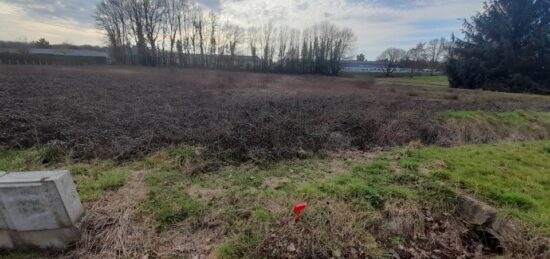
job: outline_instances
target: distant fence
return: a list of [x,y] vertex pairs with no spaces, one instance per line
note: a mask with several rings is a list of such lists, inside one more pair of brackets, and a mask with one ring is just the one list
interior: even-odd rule
[[26,54],[6,53],[0,53],[0,64],[15,65],[99,65],[108,64],[107,58],[103,57],[94,57],[72,56],[66,56]]

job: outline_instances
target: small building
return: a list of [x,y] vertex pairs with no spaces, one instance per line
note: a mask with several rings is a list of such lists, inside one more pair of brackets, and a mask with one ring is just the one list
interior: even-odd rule
[[[342,68],[342,72],[355,73],[386,73],[385,62],[371,61],[342,60],[341,62]],[[411,73],[412,70],[416,73],[430,73],[435,71],[427,68],[417,69],[413,69],[409,67],[399,67],[399,66],[393,69],[392,73]]]
[[71,49],[45,49],[33,48],[29,50],[29,54],[34,55],[52,55],[56,56],[79,57],[87,57],[102,58],[109,59],[110,56],[108,52],[99,51],[93,50]]
[[363,73],[384,73],[385,71],[384,63],[380,62],[372,61],[364,61],[348,60],[344,60],[340,62],[342,67],[342,72]]
[[0,64],[34,65],[81,65],[104,64],[108,64],[110,61],[110,56],[108,52],[96,50],[74,49],[47,49],[33,48],[11,49],[3,48],[5,49],[0,49]]

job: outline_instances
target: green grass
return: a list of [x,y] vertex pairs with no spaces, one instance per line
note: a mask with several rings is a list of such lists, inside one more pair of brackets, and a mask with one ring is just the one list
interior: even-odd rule
[[439,118],[443,123],[449,127],[454,128],[458,131],[457,137],[465,138],[465,142],[480,142],[482,141],[493,142],[497,140],[508,139],[529,140],[546,139],[550,139],[550,113],[544,112],[518,111],[504,112],[461,111],[452,111],[439,114]]
[[157,223],[157,228],[161,229],[173,224],[187,219],[200,217],[204,212],[208,204],[193,198],[187,193],[188,179],[184,174],[178,171],[160,171],[149,175],[146,179],[146,183],[149,188],[147,198],[143,204],[144,211],[153,215]]
[[401,85],[422,86],[436,87],[445,88],[449,88],[449,82],[446,76],[442,75],[437,75],[435,76],[426,76],[404,77],[391,77],[377,78],[375,82],[382,84],[396,84]]
[[82,201],[93,201],[98,199],[104,195],[107,191],[114,191],[121,187],[125,184],[127,176],[131,170],[131,166],[119,167],[110,162],[103,162],[92,165],[78,166],[71,167],[70,171],[75,181],[80,197]]
[[550,123],[550,113],[540,112],[517,111],[509,112],[493,112],[471,111],[452,111],[441,114],[444,119],[471,120],[483,120],[488,121],[494,123],[501,123],[511,125],[518,125],[527,126],[531,123],[535,122]]
[[304,197],[308,199],[327,199],[325,198],[337,199],[352,204],[359,209],[363,208],[368,209],[383,209],[386,203],[404,201],[420,204],[428,204],[439,207],[443,209],[448,209],[452,207],[455,199],[455,195],[453,191],[443,186],[437,185],[436,182],[430,179],[422,179],[418,172],[403,170],[397,171],[391,167],[389,158],[384,155],[372,162],[366,162],[352,163],[350,173],[344,174],[313,182],[306,182],[296,188],[294,195],[297,197]]
[[429,148],[417,150],[407,150],[398,163],[406,168],[415,163],[414,168],[428,168],[431,177],[447,182],[454,188],[480,196],[499,208],[505,213],[516,217],[530,224],[546,235],[550,235],[550,155],[549,151],[550,141],[540,141],[536,142],[510,143],[495,145],[479,145],[449,148]]
[[111,161],[93,161],[87,164],[77,165],[72,164],[68,158],[66,152],[54,146],[34,148],[23,150],[4,150],[0,151],[0,171],[12,171],[56,170],[65,169],[69,170],[74,179],[79,194],[82,201],[95,201],[109,191],[113,191],[124,185],[127,174],[132,170],[132,165],[118,165]]
[[[503,213],[517,218],[532,226],[538,234],[550,237],[550,141],[530,142],[481,145],[447,148],[431,147],[416,149],[401,149],[380,153],[374,157],[355,157],[351,160],[315,158],[293,160],[267,165],[246,165],[224,168],[212,173],[196,173],[196,168],[211,162],[200,156],[200,149],[185,146],[166,150],[129,165],[118,165],[110,161],[93,161],[87,164],[77,164],[54,162],[43,164],[43,154],[37,149],[0,152],[0,170],[31,170],[63,167],[70,169],[82,199],[86,201],[95,200],[123,185],[129,172],[137,167],[149,169],[145,182],[149,190],[146,199],[140,203],[140,212],[154,219],[158,231],[164,231],[175,225],[190,226],[185,234],[192,235],[195,228],[213,223],[225,231],[215,252],[222,258],[262,257],[261,248],[278,246],[270,241],[274,237],[286,242],[301,240],[317,252],[330,250],[337,254],[347,252],[350,247],[346,240],[359,240],[364,247],[372,247],[367,254],[374,255],[381,252],[377,245],[398,246],[410,241],[398,233],[383,240],[375,240],[368,227],[384,222],[387,209],[403,204],[417,208],[430,208],[452,214],[457,193],[469,193],[492,204]],[[458,111],[441,114],[441,119],[454,120],[497,120],[499,124],[520,126],[549,119],[547,114],[528,112],[491,113]],[[293,220],[292,206],[304,200],[311,204],[304,213],[302,223],[294,226],[280,223]],[[220,191],[214,199],[197,195],[196,189]]]

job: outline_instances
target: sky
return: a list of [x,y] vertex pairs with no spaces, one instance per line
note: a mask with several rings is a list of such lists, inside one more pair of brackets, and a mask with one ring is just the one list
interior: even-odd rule
[[[364,53],[369,60],[373,60],[385,49],[389,47],[410,48],[419,42],[441,37],[449,37],[451,33],[460,34],[463,19],[471,16],[482,10],[484,0],[196,0],[199,4],[218,13],[222,22],[230,22],[244,26],[261,25],[270,22],[301,29],[320,22],[328,21],[342,27],[350,27],[354,32],[357,39],[351,54]],[[33,41],[44,38],[53,43],[63,43],[99,45],[106,45],[102,32],[96,28],[93,16],[95,6],[99,0],[0,0],[0,40],[23,41]]]

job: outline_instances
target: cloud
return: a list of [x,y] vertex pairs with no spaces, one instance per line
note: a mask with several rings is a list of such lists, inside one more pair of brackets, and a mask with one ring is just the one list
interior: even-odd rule
[[219,9],[223,18],[231,22],[237,23],[243,26],[260,25],[269,22],[288,25],[295,28],[303,28],[323,21],[327,21],[353,29],[358,38],[355,51],[359,53],[365,53],[369,59],[375,58],[378,54],[391,45],[395,47],[407,48],[412,47],[415,43],[460,32],[461,23],[460,19],[472,16],[478,10],[482,8],[482,0],[358,0],[261,0],[221,0]]
[[103,44],[103,39],[100,31],[95,28],[95,23],[92,16],[95,5],[94,1],[82,0],[42,0],[38,1],[30,0],[0,0],[0,24],[4,27],[0,31],[0,40],[14,40],[18,41],[25,40],[32,41],[43,37],[54,43],[58,43],[67,42],[77,44],[88,44],[99,45]]
[[59,19],[68,19],[81,24],[85,26],[89,26],[95,24],[92,15],[95,8],[96,2],[87,0],[12,0],[0,0],[0,2],[8,3],[10,5],[22,9],[30,17],[38,20]]
[[[390,46],[409,48],[419,41],[423,41],[460,32],[461,23],[459,19],[470,17],[482,8],[483,0],[275,0],[198,0],[200,5],[220,13],[221,21],[226,21],[244,26],[260,26],[270,22],[300,29],[323,21],[327,21],[353,29],[357,37],[355,52],[364,53],[369,59],[373,59],[384,49]],[[39,37],[46,37],[53,42],[69,41],[78,44],[103,44],[101,33],[95,28],[93,14],[97,1],[89,0],[0,0],[0,18],[3,28],[0,32],[0,39],[9,40],[16,40],[26,36],[34,40]]]

